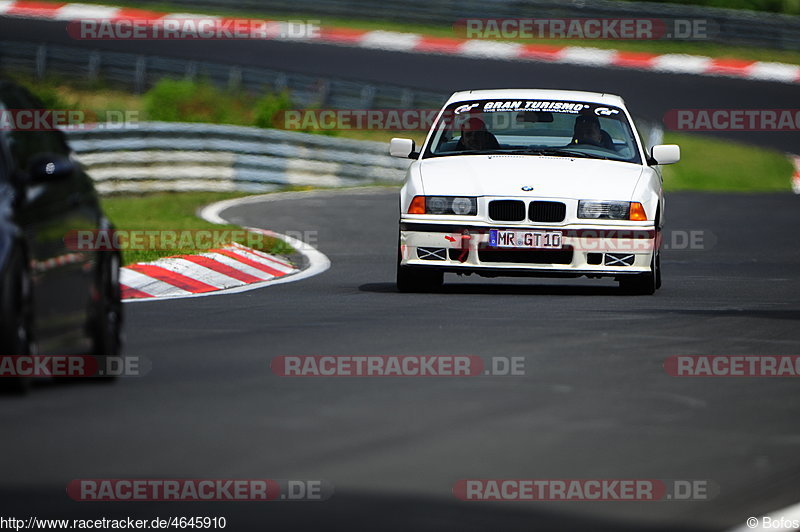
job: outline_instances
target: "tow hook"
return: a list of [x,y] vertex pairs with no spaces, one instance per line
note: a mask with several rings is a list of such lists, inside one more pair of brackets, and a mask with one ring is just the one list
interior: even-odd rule
[[467,260],[469,253],[469,242],[472,238],[468,230],[464,229],[461,236],[461,252],[458,258],[459,262],[463,263]]

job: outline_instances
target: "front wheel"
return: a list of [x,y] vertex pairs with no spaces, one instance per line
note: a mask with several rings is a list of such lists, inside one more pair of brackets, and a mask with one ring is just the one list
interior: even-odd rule
[[660,257],[660,253],[654,253],[651,263],[651,271],[644,273],[633,275],[623,277],[619,279],[619,287],[624,293],[632,295],[653,295],[661,285]]
[[[17,251],[13,251],[7,267],[0,292],[0,342],[1,356],[22,357],[31,356],[31,329],[33,321],[32,290],[31,278],[26,266],[24,255]],[[0,393],[19,395],[27,393],[31,385],[31,378],[26,376],[0,376]]]
[[401,292],[430,292],[438,290],[443,286],[443,272],[436,270],[411,268],[398,264],[396,280],[398,290]]
[[443,282],[443,272],[438,270],[427,268],[417,268],[402,265],[401,242],[400,236],[398,233],[398,250],[396,268],[396,284],[398,291],[406,293],[421,292],[432,292],[441,289]]
[[[104,264],[98,280],[98,299],[94,314],[95,318],[93,344],[93,353],[99,372],[108,370],[108,359],[120,356],[121,352],[122,302],[119,281],[119,273],[120,261],[118,255],[112,254]],[[102,374],[98,373],[97,377],[105,381],[112,381],[116,377],[106,373]]]

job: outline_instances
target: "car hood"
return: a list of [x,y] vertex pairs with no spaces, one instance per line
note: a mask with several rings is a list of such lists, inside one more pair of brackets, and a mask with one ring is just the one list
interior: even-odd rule
[[[635,164],[597,159],[516,155],[472,155],[468,156],[449,156],[421,160],[419,168],[425,195],[504,196],[619,200],[629,201],[644,167]],[[523,189],[531,186],[532,190]]]

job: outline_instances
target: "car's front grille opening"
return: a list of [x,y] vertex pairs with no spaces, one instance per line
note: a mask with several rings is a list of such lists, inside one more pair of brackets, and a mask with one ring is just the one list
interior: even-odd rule
[[587,253],[587,258],[586,260],[588,265],[600,265],[602,262],[603,257],[603,253]]
[[424,260],[447,260],[446,248],[440,248],[418,247],[417,250],[417,255],[419,259]]
[[525,206],[524,202],[517,200],[495,200],[489,202],[489,216],[492,220],[505,221],[521,221],[525,219]]
[[533,264],[571,264],[573,257],[573,249],[568,246],[560,250],[522,249],[482,249],[478,251],[478,257],[481,263],[510,263]]
[[634,262],[635,258],[635,254],[617,254],[605,253],[605,266],[632,266]]
[[566,213],[566,205],[560,202],[540,201],[534,201],[530,203],[528,217],[532,222],[560,222],[564,220]]

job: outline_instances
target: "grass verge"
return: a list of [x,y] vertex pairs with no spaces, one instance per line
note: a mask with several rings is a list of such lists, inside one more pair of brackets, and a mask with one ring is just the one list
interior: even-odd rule
[[[232,240],[261,251],[282,255],[287,255],[293,252],[293,248],[280,240],[257,233],[246,232],[236,225],[221,225],[213,224],[199,218],[196,214],[198,209],[210,203],[247,195],[243,193],[195,192],[181,192],[179,193],[156,193],[140,195],[125,195],[102,197],[101,201],[104,211],[120,233],[123,251],[123,263],[128,264],[155,260],[159,258],[184,254],[197,254],[217,246],[219,242],[230,243]],[[165,239],[160,242],[156,236],[155,245],[150,245],[150,237],[146,237],[144,245],[137,245],[132,241],[129,245],[125,245],[126,231],[164,231],[158,234],[167,237],[173,232],[178,234],[174,244]],[[215,244],[208,238],[187,238],[187,234],[180,231],[211,230],[216,231],[215,236],[222,237]],[[225,239],[224,231],[236,231]],[[148,249],[152,247],[165,249]]]
[[755,192],[786,191],[790,189],[793,166],[783,153],[738,142],[682,133],[666,132],[664,142],[678,144],[681,148],[681,161],[677,164],[664,167],[664,185],[666,190],[693,190]]

